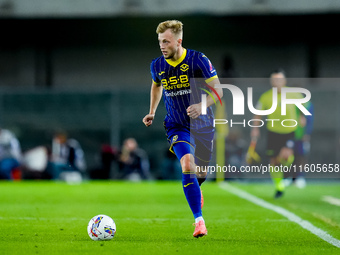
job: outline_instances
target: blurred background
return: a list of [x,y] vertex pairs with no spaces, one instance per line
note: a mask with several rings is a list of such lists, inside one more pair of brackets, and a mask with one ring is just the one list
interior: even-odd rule
[[[0,0],[0,127],[11,132],[20,145],[27,171],[17,178],[43,178],[38,172],[57,154],[63,154],[62,144],[66,144],[69,159],[82,159],[72,166],[80,169],[87,178],[123,178],[124,174],[120,170],[124,168],[126,150],[140,149],[136,154],[137,164],[143,165],[141,178],[167,179],[179,177],[163,170],[177,168],[175,160],[167,152],[168,147],[162,123],[165,113],[162,102],[158,110],[156,122],[149,128],[145,128],[141,119],[148,113],[151,79],[149,68],[152,59],[161,56],[155,31],[160,22],[169,19],[178,19],[184,23],[184,47],[201,51],[209,57],[221,77],[251,78],[268,77],[272,70],[280,67],[286,70],[288,77],[303,78],[314,78],[311,82],[302,84],[311,91],[315,110],[315,119],[311,142],[310,163],[340,163],[340,91],[338,87],[340,64],[340,39],[337,35],[336,25],[340,17],[340,2],[335,0],[288,0],[283,2],[276,0],[213,0],[209,1],[121,0]],[[234,132],[249,145],[249,131],[247,127]],[[254,96],[254,101],[271,86],[264,83]],[[44,150],[49,157],[37,166],[34,162]],[[226,97],[226,109],[231,109],[231,100]],[[55,170],[53,166],[47,178],[53,178]],[[264,148],[260,143],[259,154]]]

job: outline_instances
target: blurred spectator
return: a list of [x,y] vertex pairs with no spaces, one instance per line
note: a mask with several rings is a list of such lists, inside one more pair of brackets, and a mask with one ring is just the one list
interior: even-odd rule
[[21,173],[20,167],[22,154],[20,144],[18,140],[14,134],[10,131],[6,129],[0,129],[0,179],[5,179],[9,180],[12,179],[20,179]]
[[[97,168],[93,169],[90,173],[90,178],[93,179],[110,179],[111,177],[112,163],[117,161],[118,157],[118,153],[117,149],[113,147],[108,144],[104,144],[101,146],[100,157],[100,166]],[[116,172],[114,172],[112,178],[116,178],[117,176]]]
[[[46,172],[50,175],[52,179],[65,179],[66,175],[72,176],[71,178],[79,179],[79,175],[81,179],[80,172],[84,172],[86,169],[86,165],[83,151],[78,141],[74,139],[68,138],[65,133],[59,133],[54,136],[52,143],[52,149],[49,156],[49,161]],[[67,173],[67,172],[72,173],[72,175]],[[79,174],[74,174],[76,172]]]
[[137,141],[133,138],[127,138],[124,142],[119,159],[121,175],[121,178],[125,179],[134,180],[139,178],[144,180],[150,179],[149,162],[146,152],[138,147]]

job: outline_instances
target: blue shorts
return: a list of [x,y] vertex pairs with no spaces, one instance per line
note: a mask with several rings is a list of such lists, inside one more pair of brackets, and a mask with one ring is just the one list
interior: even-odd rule
[[195,160],[195,164],[199,166],[207,166],[211,160],[213,148],[214,130],[212,126],[202,128],[198,130],[194,130],[175,123],[164,122],[164,125],[166,132],[167,137],[170,144],[170,148],[169,150],[175,154],[179,160],[186,154],[190,154],[194,155]]

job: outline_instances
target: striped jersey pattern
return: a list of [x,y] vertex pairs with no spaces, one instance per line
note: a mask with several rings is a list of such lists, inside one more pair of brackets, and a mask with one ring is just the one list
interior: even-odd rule
[[[153,60],[151,64],[151,73],[153,81],[163,87],[163,98],[167,112],[165,119],[165,123],[174,123],[193,129],[198,129],[213,125],[213,115],[212,108],[208,107],[206,115],[201,115],[196,119],[190,119],[187,115],[186,109],[191,105],[201,102],[201,94],[205,93],[201,88],[209,90],[205,84],[217,78],[217,73],[210,61],[203,53],[194,50],[184,49],[181,58],[176,61],[165,59],[164,56],[159,57]],[[204,78],[202,79],[197,79],[193,80],[193,78]]]

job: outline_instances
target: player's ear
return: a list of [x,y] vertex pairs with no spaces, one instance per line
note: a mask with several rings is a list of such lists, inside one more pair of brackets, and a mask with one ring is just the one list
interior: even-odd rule
[[178,39],[177,42],[180,46],[182,43],[182,39]]

